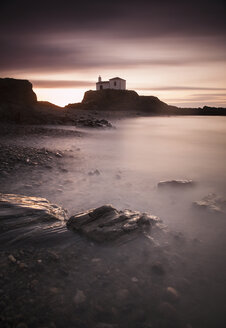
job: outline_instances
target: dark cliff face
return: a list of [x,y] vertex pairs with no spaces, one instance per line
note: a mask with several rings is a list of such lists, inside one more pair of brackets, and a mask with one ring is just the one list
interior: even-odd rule
[[64,110],[59,107],[47,102],[38,102],[36,95],[32,89],[32,84],[27,80],[23,80],[8,78],[2,79],[1,77],[0,82],[0,121],[3,121],[11,123],[32,124],[59,123],[64,123],[66,119]]
[[120,90],[107,89],[103,90],[95,91],[90,90],[85,93],[81,105],[86,109],[92,109],[112,111],[123,111],[134,110],[138,109],[139,105],[139,95],[135,91],[129,90]]
[[0,81],[0,104],[13,104],[30,106],[34,105],[37,101],[37,99],[36,95],[33,91],[32,88],[32,84],[27,80],[21,80],[9,78],[4,78],[6,79],[1,78]]

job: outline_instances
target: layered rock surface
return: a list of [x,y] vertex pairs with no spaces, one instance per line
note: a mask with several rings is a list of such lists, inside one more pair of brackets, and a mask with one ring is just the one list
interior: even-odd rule
[[57,205],[52,204],[44,198],[23,196],[12,194],[4,194],[0,193],[0,234],[1,232],[0,244],[8,243],[12,244],[21,240],[24,242],[27,239],[31,239],[33,243],[37,239],[42,239],[45,234],[47,241],[50,237],[50,235],[55,233],[65,226],[64,221],[68,218],[65,210]]
[[68,228],[76,231],[82,234],[92,240],[99,242],[106,242],[115,240],[120,237],[125,236],[131,233],[149,232],[153,226],[161,221],[155,216],[150,215],[146,213],[142,213],[129,210],[119,211],[111,205],[104,205],[104,206],[84,212],[78,214],[73,216],[68,220],[67,224]]

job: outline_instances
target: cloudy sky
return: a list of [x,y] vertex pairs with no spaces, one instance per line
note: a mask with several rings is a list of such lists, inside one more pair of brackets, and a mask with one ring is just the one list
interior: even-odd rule
[[35,2],[30,0],[2,0],[0,6],[0,67],[1,77],[10,77],[28,79],[33,83],[34,89],[38,96],[39,100],[47,100],[60,105],[81,101],[84,91],[95,88],[95,82],[100,74],[105,81],[112,77],[119,76],[127,80],[127,88],[135,90],[140,94],[147,95],[154,95],[168,103],[183,107],[189,106],[193,107],[206,105],[221,106],[226,107],[226,8],[225,0],[192,0],[188,1],[180,0],[138,0],[114,0],[110,1],[102,0],[90,1],[84,0],[64,1],[40,0]]

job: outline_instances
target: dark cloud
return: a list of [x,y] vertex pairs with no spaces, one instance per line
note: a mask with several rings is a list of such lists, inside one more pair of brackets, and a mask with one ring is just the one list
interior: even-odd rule
[[[130,56],[131,47],[123,50],[120,54],[116,55],[115,51],[107,53],[103,49],[111,45],[111,40],[106,40],[100,44],[96,45],[91,38],[82,43],[78,40],[69,40],[62,36],[51,38],[51,35],[46,34],[45,37],[30,38],[21,37],[3,38],[1,43],[0,62],[0,68],[3,72],[17,70],[24,70],[43,71],[47,70],[49,72],[56,71],[60,72],[74,70],[81,70],[95,68],[128,68],[158,66],[185,66],[197,64],[201,65],[205,63],[220,62],[225,61],[225,51],[212,52],[209,45],[209,52],[195,54],[197,55],[188,54],[181,56],[176,51],[177,41],[170,45],[174,52],[174,56],[162,53],[160,58],[152,53],[147,54],[143,57],[142,53]],[[146,47],[145,41],[139,46]]]
[[[92,1],[82,0],[69,0],[65,1],[41,0],[37,1],[23,0],[2,0],[0,6],[0,69],[5,74],[20,71],[60,72],[65,71],[95,68],[132,68],[140,66],[182,66],[186,65],[208,63],[225,60],[225,52],[221,51],[225,46],[226,29],[225,10],[225,0],[210,1],[202,0],[136,0],[115,0],[111,1],[101,0]],[[125,44],[133,42],[135,48],[129,49],[131,53],[141,46],[139,40],[145,40],[142,46],[150,46],[156,40],[162,40],[162,45],[173,38],[180,38],[180,42],[174,43],[173,47],[179,51],[185,46],[193,46],[195,42],[201,42],[196,46],[202,48],[202,53],[186,57],[178,55],[168,56],[167,52],[158,58],[151,55],[144,58],[135,55],[131,58],[125,50],[116,55],[113,49],[111,55],[106,56],[105,52],[110,44],[119,40]],[[95,44],[95,40],[102,41],[100,50],[99,44]],[[71,37],[71,42],[66,38]]]
[[116,0],[112,1],[98,0],[94,1],[80,0],[74,1],[70,0],[66,1],[41,0],[34,2],[27,0],[2,0],[0,15],[2,27],[2,31],[21,31],[25,33],[45,31],[65,31],[88,30],[93,29],[99,31],[103,29],[110,32],[117,32],[118,34],[145,35],[160,35],[164,34],[189,35],[214,35],[225,34],[226,25],[225,20],[225,4],[224,0],[207,1],[205,0],[192,0],[188,1],[182,0],[152,0],[147,1],[143,0],[136,1],[132,0]]

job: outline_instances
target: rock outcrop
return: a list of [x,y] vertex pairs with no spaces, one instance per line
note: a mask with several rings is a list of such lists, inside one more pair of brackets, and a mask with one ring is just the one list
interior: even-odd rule
[[37,101],[37,97],[32,88],[32,85],[29,81],[9,78],[0,78],[0,120],[12,123],[33,124],[59,124],[66,123],[71,120],[66,115],[64,109],[60,107],[47,102],[41,102]]
[[0,78],[0,104],[15,104],[19,105],[30,106],[34,105],[37,101],[37,99],[36,95],[33,91],[32,88],[32,84],[27,80],[21,80],[9,78]]
[[121,237],[132,233],[138,234],[150,231],[160,220],[155,216],[150,215],[146,213],[142,213],[129,210],[119,211],[111,205],[104,205],[104,206],[74,215],[68,220],[67,225],[69,229],[76,231],[80,233],[90,239],[97,242],[105,242],[112,241],[116,240]]
[[195,186],[193,185],[195,184],[193,180],[167,180],[165,181],[160,181],[158,184],[158,186],[159,188],[172,187],[180,188],[187,187]]
[[151,96],[139,96],[135,91],[131,90],[120,90],[107,89],[103,90],[94,91],[90,90],[85,93],[82,102],[79,104],[70,104],[65,108],[70,109],[85,109],[105,111],[122,111],[127,112],[134,111],[153,114],[169,114],[171,110],[175,108],[175,107],[167,105],[167,104],[161,101],[157,97]]
[[4,194],[0,193],[0,244],[11,244],[31,239],[32,242],[43,239],[45,234],[48,242],[51,234],[56,235],[56,231],[65,226],[65,220],[68,220],[67,214],[64,209],[56,205],[52,204],[47,199],[36,197],[31,197],[12,194]]

